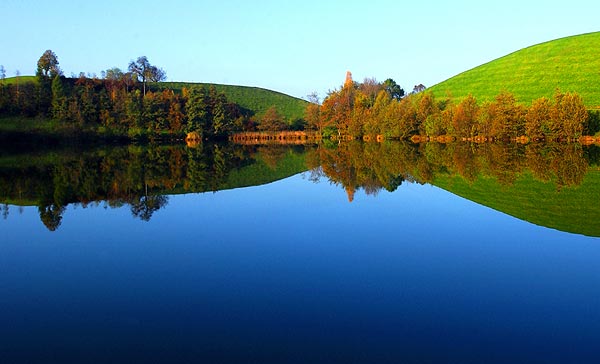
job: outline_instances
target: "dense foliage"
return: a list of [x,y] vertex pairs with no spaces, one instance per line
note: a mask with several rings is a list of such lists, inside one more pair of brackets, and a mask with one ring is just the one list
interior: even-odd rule
[[104,71],[101,78],[82,73],[77,77],[64,77],[55,54],[49,50],[40,57],[35,81],[19,82],[19,77],[13,82],[0,82],[0,116],[49,117],[80,129],[94,129],[119,135],[138,136],[179,136],[185,133],[197,132],[205,138],[223,137],[234,132],[254,130],[264,121],[263,131],[271,128],[266,125],[273,125],[279,129],[302,128],[301,119],[294,125],[281,116],[274,105],[260,119],[256,119],[254,112],[229,100],[223,91],[218,91],[216,86],[205,87],[192,84],[177,89],[150,86],[166,79],[165,71],[153,65],[143,56],[129,64],[128,73],[115,68]]
[[402,98],[390,91],[391,79],[381,84],[369,79],[362,83],[353,82],[350,77],[340,89],[330,92],[321,105],[313,103],[306,108],[306,119],[311,127],[325,134],[337,134],[339,138],[353,139],[362,137],[366,139],[378,138],[405,139],[415,135],[435,137],[446,135],[467,140],[478,138],[485,139],[508,140],[527,135],[530,139],[561,140],[578,138],[585,133],[593,134],[599,130],[594,119],[590,117],[582,99],[577,93],[564,93],[557,90],[553,99],[539,98],[528,107],[518,102],[513,94],[506,91],[499,93],[492,102],[477,103],[476,97],[469,95],[456,104],[451,98],[437,99],[433,93],[426,91],[414,93]]

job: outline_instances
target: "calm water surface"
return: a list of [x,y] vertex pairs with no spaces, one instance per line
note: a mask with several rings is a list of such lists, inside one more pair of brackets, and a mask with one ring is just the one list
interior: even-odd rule
[[478,204],[428,184],[403,182],[394,192],[382,190],[374,196],[358,189],[349,203],[347,191],[325,178],[314,184],[309,171],[263,185],[210,192],[169,195],[148,222],[132,215],[131,206],[113,207],[104,202],[66,205],[59,228],[52,232],[41,223],[38,207],[9,205],[10,213],[0,224],[0,363],[174,363],[197,362],[226,363],[338,362],[351,363],[507,363],[596,363],[600,355],[600,239],[538,226]]

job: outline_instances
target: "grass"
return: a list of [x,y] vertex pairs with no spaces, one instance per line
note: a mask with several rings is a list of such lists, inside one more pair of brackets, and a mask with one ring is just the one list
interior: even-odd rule
[[4,84],[9,85],[15,84],[18,82],[17,81],[21,84],[29,82],[37,82],[37,80],[35,76],[19,76],[18,78],[16,77],[5,78],[4,80],[0,82],[4,82]]
[[590,170],[586,175],[582,184],[576,187],[565,187],[558,192],[555,184],[551,182],[546,183],[538,181],[529,173],[522,174],[512,186],[502,186],[493,178],[480,177],[474,182],[470,184],[459,176],[442,175],[437,176],[433,184],[450,192],[480,204],[534,224],[568,232],[596,237],[600,237],[600,210],[596,201],[600,195],[600,170]]
[[214,85],[218,92],[222,92],[227,96],[228,100],[236,103],[242,107],[255,113],[256,116],[261,117],[270,107],[275,106],[280,114],[284,116],[289,122],[304,117],[304,111],[307,105],[307,101],[278,92],[256,87],[238,86],[230,85],[199,83],[173,82],[164,82],[151,85],[151,88],[156,88],[161,89],[168,88],[179,92],[184,87],[190,88],[192,86],[203,86],[207,88]]
[[32,118],[19,116],[15,116],[13,117],[4,117],[0,118],[0,133],[31,133],[33,132],[41,134],[60,134],[60,131],[64,129],[67,134],[69,130],[66,126],[67,124],[54,120],[45,118],[37,117]]
[[301,152],[295,152],[291,149],[287,148],[281,159],[277,161],[276,168],[267,164],[262,158],[258,158],[257,162],[245,167],[231,171],[229,175],[227,185],[223,188],[229,189],[252,186],[256,186],[265,184],[280,180],[298,174],[307,170],[305,158],[305,153]]
[[563,38],[535,45],[515,52],[462,73],[438,84],[429,89],[437,97],[451,96],[456,100],[460,100],[470,94],[476,97],[479,102],[491,100],[502,91],[506,90],[514,94],[518,101],[528,104],[533,100],[543,96],[552,98],[557,88],[564,92],[577,92],[582,96],[587,107],[591,109],[600,108],[600,59],[598,51],[600,47],[600,32],[585,34]]

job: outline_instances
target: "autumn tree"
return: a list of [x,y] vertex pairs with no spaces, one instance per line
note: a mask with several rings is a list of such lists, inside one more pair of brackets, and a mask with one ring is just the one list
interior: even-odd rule
[[575,138],[581,135],[583,131],[583,126],[588,117],[588,114],[582,99],[577,93],[564,93],[557,91],[554,98],[555,101],[554,106],[551,112],[552,120],[552,130],[555,136],[559,138]]
[[320,100],[318,95],[315,91],[307,96],[309,103],[305,110],[305,119],[307,123],[309,128],[317,130],[321,136],[323,132],[323,124],[321,123],[320,110]]
[[506,91],[503,91],[495,97],[495,101],[489,105],[490,127],[492,136],[501,139],[508,139],[517,137],[523,133],[525,111],[522,105],[517,104],[516,100],[513,94]]
[[358,91],[370,102],[365,106],[371,107],[374,103],[378,93],[384,87],[374,78],[365,78],[363,82],[358,85]]
[[421,94],[418,102],[417,116],[420,123],[419,127],[421,134],[432,135],[438,135],[440,132],[440,125],[441,120],[440,115],[440,111],[436,102],[435,97],[431,92],[428,92]]
[[533,101],[530,107],[529,107],[525,116],[525,134],[533,140],[539,140],[544,139],[546,134],[550,132],[551,111],[553,107],[549,99],[542,97]]
[[347,79],[341,90],[330,92],[323,102],[321,109],[321,114],[324,124],[326,125],[335,127],[338,131],[338,135],[348,135],[354,104],[355,91],[353,81],[347,78]]
[[371,133],[377,135],[383,135],[392,136],[394,128],[395,121],[394,115],[391,115],[389,111],[392,103],[397,103],[397,100],[392,98],[392,97],[384,88],[378,93],[373,106],[367,115],[368,115],[368,123],[371,127]]
[[458,104],[455,109],[452,122],[453,124],[454,131],[458,137],[469,137],[473,135],[474,131],[474,127],[478,117],[479,111],[479,107],[475,98],[470,94]]
[[412,99],[412,96],[408,96],[399,101],[395,101],[391,102],[388,108],[387,113],[391,123],[395,127],[392,131],[392,135],[403,139],[409,137],[417,132],[419,124],[417,114],[417,109]]

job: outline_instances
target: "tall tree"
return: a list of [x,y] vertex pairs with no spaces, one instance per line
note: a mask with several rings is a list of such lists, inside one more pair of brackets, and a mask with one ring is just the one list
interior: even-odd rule
[[51,111],[52,95],[51,85],[53,80],[57,75],[59,76],[63,74],[58,65],[59,63],[56,54],[51,50],[46,50],[38,60],[37,65],[36,76],[38,80],[39,91],[38,94],[38,112],[45,114]]
[[475,98],[471,93],[466,98],[461,101],[457,106],[454,113],[452,122],[455,133],[460,137],[468,137],[473,135],[475,131],[475,127],[479,112],[479,107]]
[[542,97],[533,101],[525,116],[525,134],[530,138],[534,140],[539,140],[544,138],[546,133],[550,131],[549,121],[551,120],[551,115],[552,105],[549,99]]
[[58,59],[55,53],[51,50],[46,50],[39,59],[37,63],[37,68],[36,75],[38,78],[53,79],[57,75],[62,75],[62,72],[58,65],[59,65]]
[[588,114],[582,98],[576,93],[562,93],[558,89],[554,97],[555,101],[554,107],[551,112],[552,120],[552,129],[556,136],[560,138],[575,138],[581,136],[584,124],[587,120]]
[[262,131],[280,131],[286,129],[286,125],[283,120],[283,116],[278,112],[275,106],[272,106],[266,111],[261,120],[261,122],[258,126],[258,129]]
[[320,113],[320,100],[317,92],[313,92],[307,96],[309,103],[305,110],[305,118],[308,124],[309,128],[318,130],[320,135],[322,135],[323,129],[322,131],[323,126],[321,122]]
[[0,79],[2,82],[3,83],[6,77],[6,71],[3,65],[0,65]]
[[146,93],[146,82],[160,82],[166,80],[166,72],[160,68],[155,66],[151,65],[146,56],[138,57],[136,61],[131,61],[128,68],[131,73],[137,76],[139,81],[140,79],[143,84],[143,95],[147,94]]
[[67,100],[61,78],[58,74],[53,79],[51,88],[52,90],[52,116],[56,119],[62,120],[66,118],[67,112]]
[[188,92],[185,108],[187,113],[188,121],[186,131],[189,132],[198,132],[205,135],[209,133],[209,127],[210,117],[208,101],[208,96],[205,89],[194,85]]

